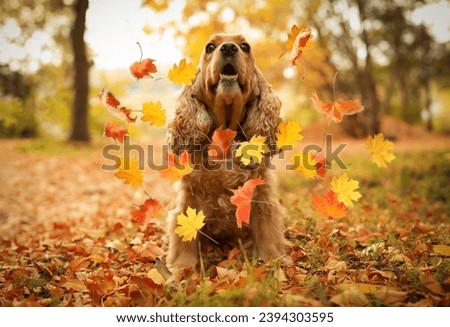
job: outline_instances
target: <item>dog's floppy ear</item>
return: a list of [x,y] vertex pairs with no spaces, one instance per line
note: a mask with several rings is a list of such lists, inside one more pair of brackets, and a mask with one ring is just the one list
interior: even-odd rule
[[198,71],[193,85],[184,87],[176,102],[174,109],[175,110],[174,119],[168,124],[168,143],[170,146],[172,151],[177,154],[185,150],[192,153],[197,145],[198,148],[207,138],[213,123],[212,118],[208,112],[204,104],[198,99],[196,95],[201,87],[201,75]]
[[255,67],[256,89],[257,96],[247,104],[247,116],[243,128],[246,136],[250,138],[255,135],[266,136],[266,142],[270,149],[272,154],[277,153],[276,139],[277,141],[276,133],[279,132],[279,125],[281,121],[280,115],[281,101],[274,93],[271,86],[267,81],[260,70]]

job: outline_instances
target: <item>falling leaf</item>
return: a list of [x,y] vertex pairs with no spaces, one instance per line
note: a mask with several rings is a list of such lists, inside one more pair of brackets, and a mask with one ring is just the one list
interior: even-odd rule
[[153,64],[154,60],[149,58],[148,58],[138,62],[134,62],[129,68],[131,73],[135,78],[140,79],[146,76],[152,77],[151,74],[157,72],[157,67]]
[[379,167],[387,167],[386,163],[390,163],[391,161],[395,159],[395,155],[391,151],[393,150],[394,144],[390,141],[384,139],[384,134],[380,133],[374,136],[368,136],[367,141],[367,148],[371,155],[372,161]]
[[118,170],[115,174],[116,177],[123,180],[125,184],[129,184],[136,187],[141,185],[143,180],[143,176],[141,171],[139,168],[138,159],[121,158],[120,163]]
[[241,161],[244,165],[248,165],[251,163],[258,164],[261,162],[263,154],[269,152],[269,149],[265,143],[266,138],[263,136],[258,136],[254,135],[249,141],[245,141],[240,143],[238,148],[235,153],[235,157],[241,157]]
[[243,186],[236,190],[233,190],[234,195],[230,199],[231,203],[237,206],[236,212],[236,216],[237,224],[238,228],[242,228],[242,224],[243,222],[248,224],[250,219],[251,203],[255,187],[264,183],[264,180],[260,178],[254,178],[256,179],[251,179],[245,182]]
[[316,153],[313,157],[316,163],[315,164],[316,171],[319,176],[323,177],[325,176],[327,172],[326,167],[327,161],[326,163],[326,158],[320,153]]
[[124,127],[114,122],[107,122],[104,127],[104,136],[109,137],[119,141],[121,143],[125,142],[124,141],[125,136],[128,132],[127,128]]
[[352,115],[361,111],[365,109],[361,104],[358,99],[354,100],[341,101],[337,102],[328,102],[319,100],[317,93],[313,92],[311,99],[316,110],[323,114],[331,121],[338,123],[342,122],[344,115]]
[[341,218],[345,216],[346,212],[346,206],[342,203],[337,200],[336,194],[330,189],[328,189],[325,194],[325,196],[318,195],[314,195],[313,200],[313,204],[315,208],[317,214],[330,218]]
[[285,150],[294,147],[295,144],[303,139],[303,136],[300,134],[302,129],[298,123],[294,121],[288,121],[287,123],[281,122],[279,126],[280,132],[276,134],[277,136],[277,144],[278,148]]
[[288,33],[288,39],[286,42],[286,47],[288,51],[292,50],[295,41],[300,31],[300,28],[296,25],[294,24],[291,28],[291,33]]
[[302,152],[298,152],[293,155],[293,161],[292,170],[300,172],[302,175],[308,178],[313,178],[317,173],[316,166],[316,162],[314,156],[311,152],[304,153]]
[[144,203],[140,205],[138,210],[132,210],[130,213],[132,217],[132,221],[139,224],[143,225],[147,222],[147,218],[152,218],[157,217],[160,213],[162,206],[158,200],[152,198],[148,198]]
[[119,107],[120,103],[114,95],[110,92],[104,89],[103,89],[99,95],[100,101],[111,114],[117,117],[123,121],[130,123],[134,123],[136,121],[136,117],[131,117],[131,110],[126,108],[127,107]]
[[196,75],[197,70],[192,63],[187,64],[186,59],[182,59],[179,64],[179,66],[178,67],[175,63],[170,71],[169,70],[168,76],[169,80],[177,84],[182,85],[183,83],[187,85],[192,85],[192,82]]
[[348,207],[353,207],[353,201],[357,201],[362,195],[358,192],[354,191],[359,188],[359,182],[353,179],[349,179],[347,173],[343,173],[338,177],[333,177],[331,184],[331,189],[336,193],[338,202],[341,202]]
[[152,102],[148,102],[143,104],[142,113],[144,114],[141,118],[142,121],[151,123],[149,124],[161,127],[162,125],[163,127],[166,122],[166,115],[165,117],[166,110],[162,109],[162,105],[160,101],[155,102],[157,103]]
[[208,154],[209,157],[214,160],[224,160],[229,156],[230,152],[230,148],[235,137],[237,132],[230,129],[219,128],[215,130],[212,136],[212,143],[209,145]]
[[[312,38],[311,29],[308,27],[303,27],[297,28],[295,24],[291,29],[292,33],[289,36],[287,43],[287,47],[290,52],[288,59],[292,65],[296,65],[296,60],[301,58],[303,52],[302,50],[306,45],[308,41]],[[295,38],[292,42],[292,40],[295,34]],[[289,48],[292,45],[290,49]]]
[[205,217],[203,211],[201,210],[197,213],[195,209],[188,207],[186,213],[188,215],[182,214],[177,215],[177,221],[178,227],[175,229],[175,233],[181,237],[183,242],[189,242],[197,237],[197,232],[205,225],[204,220]]
[[174,182],[178,180],[184,176],[187,175],[193,171],[193,166],[190,160],[190,155],[187,151],[183,151],[179,157],[174,154],[175,153],[169,152],[168,155],[168,167],[160,171],[160,175],[165,178],[169,179],[170,181]]

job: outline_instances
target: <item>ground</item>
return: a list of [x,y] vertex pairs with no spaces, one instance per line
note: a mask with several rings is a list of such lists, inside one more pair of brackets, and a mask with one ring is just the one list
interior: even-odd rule
[[[311,203],[313,194],[322,193],[331,178],[332,171],[321,181],[308,181],[290,172],[279,172],[279,198],[285,209],[287,228],[286,235],[291,243],[286,250],[293,263],[284,267],[276,263],[266,264],[244,257],[237,248],[220,249],[210,253],[210,262],[196,270],[168,271],[165,262],[166,243],[164,215],[174,195],[169,183],[153,172],[145,174],[143,188],[126,186],[110,172],[101,170],[101,146],[79,147],[36,140],[0,140],[3,154],[0,159],[0,306],[187,306],[261,306],[450,306],[450,263],[449,214],[450,138],[424,133],[403,131],[401,135],[396,135],[396,160],[385,169],[376,168],[364,151],[364,140],[353,140],[337,137],[336,141],[348,143],[343,157],[352,171],[352,176],[360,181],[362,198],[343,218],[333,220],[318,216]],[[135,225],[130,218],[130,211],[146,199],[143,189],[159,199],[164,207],[164,212],[145,226]],[[305,139],[313,139],[312,131],[305,130]]]

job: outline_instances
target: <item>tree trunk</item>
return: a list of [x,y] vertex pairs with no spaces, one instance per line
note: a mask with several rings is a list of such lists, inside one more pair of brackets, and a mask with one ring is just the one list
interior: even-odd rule
[[432,100],[431,93],[430,82],[428,79],[424,82],[425,100],[425,109],[427,114],[426,119],[426,127],[428,131],[433,131],[433,118],[431,108]]
[[89,65],[86,52],[86,46],[84,39],[86,12],[88,8],[88,0],[78,0],[75,5],[75,19],[71,34],[71,38],[74,56],[73,60],[75,73],[74,78],[74,86],[75,94],[72,107],[72,128],[70,138],[71,141],[89,142],[90,138],[88,124],[88,101],[89,81],[88,77],[89,69]]

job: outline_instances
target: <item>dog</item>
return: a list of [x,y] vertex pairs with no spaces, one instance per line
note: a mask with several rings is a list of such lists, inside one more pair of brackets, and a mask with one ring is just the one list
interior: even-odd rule
[[[281,102],[255,63],[255,59],[250,45],[241,34],[214,34],[210,39],[202,53],[197,73],[192,85],[184,87],[176,102],[174,119],[169,123],[167,140],[171,150],[178,155],[187,150],[195,164],[195,169],[175,184],[176,193],[175,206],[168,214],[169,247],[167,261],[169,267],[195,267],[199,261],[200,251],[206,251],[208,239],[199,233],[196,240],[184,243],[176,232],[178,214],[186,213],[188,207],[203,211],[205,218],[205,225],[200,231],[218,242],[220,247],[227,242],[234,244],[242,244],[245,250],[253,251],[257,259],[261,259],[266,262],[283,257],[285,244],[284,229],[281,207],[276,197],[274,172],[268,168],[271,157],[278,152],[276,145],[276,135],[280,121]],[[214,131],[219,128],[226,128],[236,131],[235,142],[248,141],[254,135],[264,136],[269,150],[260,164],[243,165],[238,157],[229,159],[229,164],[213,169],[206,151]],[[262,178],[265,183],[255,188],[252,200],[250,222],[238,229],[235,216],[236,208],[230,201],[233,192],[249,180],[258,177]]]

